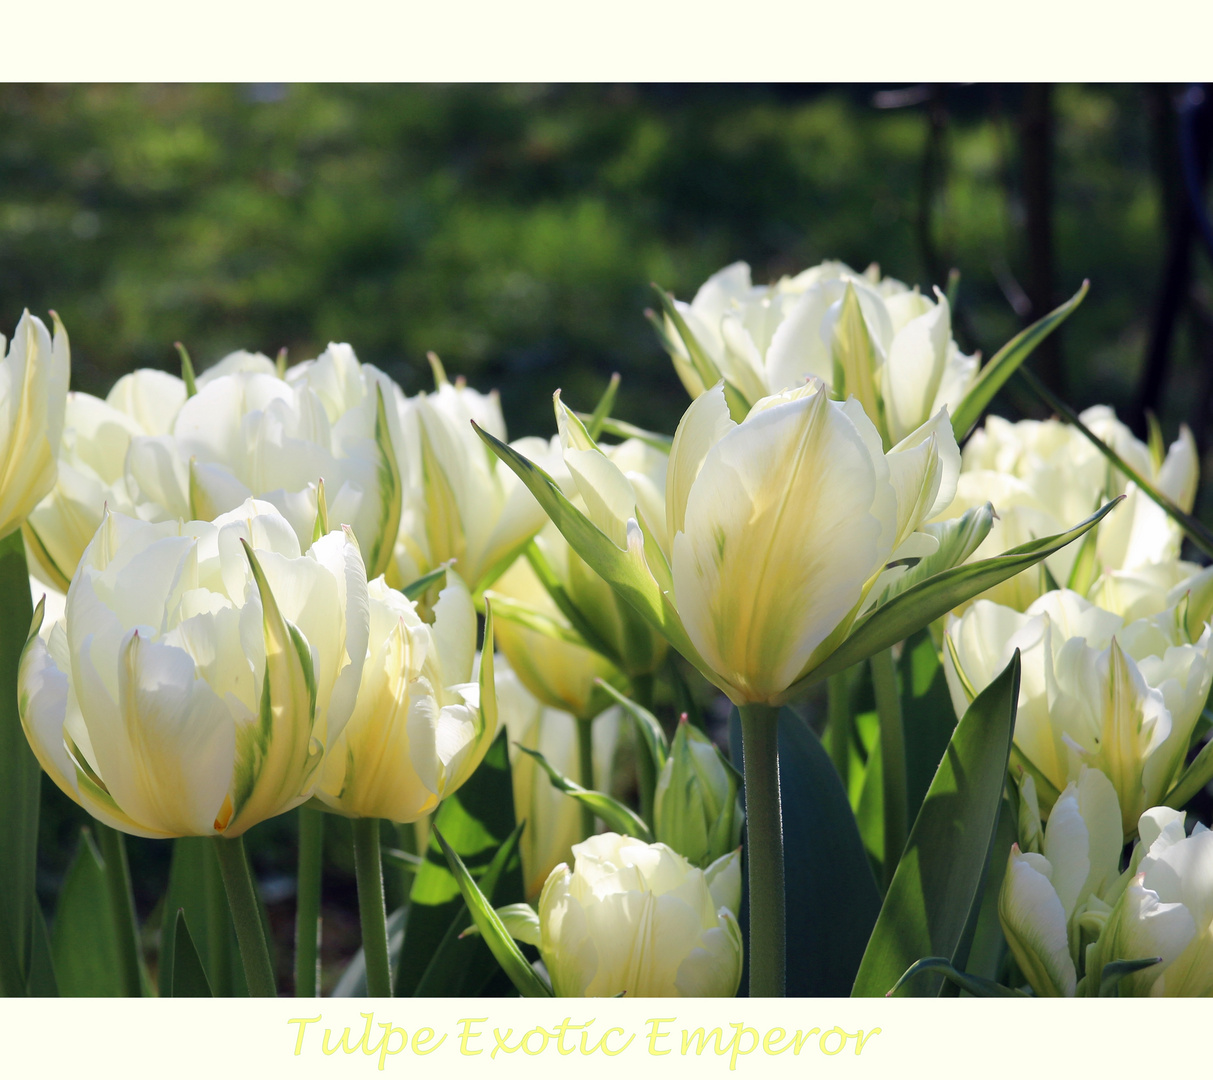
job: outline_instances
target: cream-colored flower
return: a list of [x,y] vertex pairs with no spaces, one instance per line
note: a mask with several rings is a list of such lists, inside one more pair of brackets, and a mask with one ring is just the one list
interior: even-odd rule
[[358,545],[347,532],[330,532],[301,554],[295,532],[271,504],[251,500],[212,522],[147,523],[111,512],[85,552],[67,595],[66,613],[45,639],[32,633],[22,656],[17,687],[22,725],[39,761],[61,789],[100,821],[142,836],[239,835],[254,824],[303,803],[315,785],[324,749],[336,739],[352,713],[367,647],[367,584]]
[[465,583],[450,571],[434,609],[434,624],[429,626],[417,616],[414,603],[376,577],[368,586],[370,617],[368,648],[354,712],[327,754],[317,794],[324,803],[346,816],[388,819],[400,823],[413,822],[434,810],[442,799],[456,791],[472,774],[491,744],[497,730],[495,697],[491,685],[484,701],[481,688],[473,679],[477,628],[475,611]]
[[70,373],[70,349],[67,334],[57,317],[53,316],[55,331],[53,339],[42,321],[25,310],[8,347],[0,334],[0,519],[0,538],[14,531],[55,485]]
[[944,666],[958,717],[972,699],[999,673],[1017,647],[1021,652],[1021,683],[1014,744],[1022,763],[1059,792],[1084,764],[1101,769],[1113,783],[1120,803],[1125,834],[1130,836],[1142,811],[1161,802],[1180,771],[1194,727],[1213,682],[1213,632],[1206,626],[1193,642],[1175,610],[1131,622],[1101,609],[1072,592],[1062,590],[1045,594],[1024,613],[986,601],[978,601],[959,618],[949,618]]
[[574,869],[562,864],[550,874],[539,900],[540,951],[557,996],[733,996],[738,989],[742,969],[742,937],[734,914],[740,902],[740,856],[734,851],[704,871],[694,867],[664,844],[651,844],[606,832],[574,846]]

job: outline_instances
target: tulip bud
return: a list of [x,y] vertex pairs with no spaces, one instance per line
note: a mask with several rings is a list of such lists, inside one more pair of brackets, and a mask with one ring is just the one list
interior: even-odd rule
[[370,622],[368,649],[354,712],[327,754],[317,796],[329,807],[345,816],[389,819],[398,823],[410,823],[433,811],[441,800],[461,787],[484,757],[497,731],[495,703],[481,700],[482,689],[472,680],[477,631],[476,614],[466,585],[451,571],[435,605],[433,626],[425,624],[416,613],[415,604],[377,578],[369,584]]
[[55,485],[70,371],[70,350],[67,334],[57,317],[53,317],[55,329],[54,340],[41,320],[25,311],[5,352],[5,340],[0,334],[0,400],[5,408],[0,423],[0,459],[4,464],[0,489],[0,537],[8,535],[20,526],[41,499],[48,494]]
[[212,522],[146,523],[111,512],[86,550],[67,594],[66,613],[43,640],[36,624],[22,654],[17,682],[21,722],[36,756],[58,786],[99,821],[143,837],[239,835],[261,820],[289,810],[311,796],[325,748],[339,736],[353,710],[367,648],[367,584],[358,546],[349,532],[330,532],[302,554],[292,527],[269,503],[251,501]]
[[734,996],[741,979],[743,944],[734,912],[740,899],[740,853],[731,852],[706,870],[697,869],[663,843],[649,844],[613,833],[604,833],[574,846],[574,869],[562,864],[551,872],[539,900],[540,952],[557,996]]
[[703,868],[739,846],[744,816],[739,797],[739,777],[707,737],[687,722],[684,714],[673,739],[669,755],[656,784],[654,800],[654,831],[658,841],[667,844],[694,865]]

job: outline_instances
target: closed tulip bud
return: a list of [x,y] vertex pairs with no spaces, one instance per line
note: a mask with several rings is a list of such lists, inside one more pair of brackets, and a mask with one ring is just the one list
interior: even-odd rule
[[1087,956],[1088,980],[1110,961],[1159,957],[1162,962],[1126,976],[1120,983],[1121,996],[1213,997],[1213,832],[1199,823],[1185,836],[1184,813],[1168,807],[1154,807],[1142,815],[1139,824],[1140,841],[1133,855],[1123,894],[1116,901],[1103,933]]
[[258,354],[234,353],[197,379],[198,392],[180,407],[167,434],[133,438],[127,461],[127,483],[136,505],[160,506],[169,516],[213,518],[254,497],[272,503],[291,524],[301,544],[310,543],[318,512],[318,481],[323,479],[329,520],[350,525],[374,576],[388,566],[399,527],[401,508],[401,435],[398,424],[398,387],[372,365],[360,364],[349,345],[332,344],[319,358],[296,365],[280,376],[271,360]]
[[1099,909],[1099,893],[1116,879],[1121,848],[1120,813],[1114,788],[1098,770],[1084,769],[1077,782],[1068,785],[1055,805],[1045,830],[1041,852],[1023,852],[1013,844],[998,901],[999,916],[1009,947],[1026,979],[1039,996],[1074,996],[1077,988],[1082,922],[1092,904]]
[[57,317],[53,316],[55,332],[53,339],[42,321],[25,311],[5,352],[5,340],[0,334],[0,386],[0,460],[4,461],[0,489],[0,538],[14,532],[55,485],[70,371],[70,350],[67,335]]
[[65,615],[44,639],[34,630],[21,657],[17,696],[23,728],[41,765],[64,792],[96,818],[127,833],[151,837],[239,835],[256,823],[297,806],[313,793],[324,749],[339,736],[353,710],[368,646],[367,584],[357,544],[348,532],[330,532],[302,553],[291,525],[268,503],[251,501],[212,522],[146,523],[111,512],[86,550],[67,594]]
[[440,801],[460,788],[483,759],[497,731],[496,708],[491,684],[484,701],[473,675],[477,630],[476,614],[466,585],[451,571],[435,605],[433,626],[425,624],[416,613],[415,604],[377,578],[368,585],[370,617],[368,647],[356,703],[349,721],[329,749],[316,795],[335,812],[352,817],[381,818],[409,824],[434,810]]
[[65,591],[84,551],[100,525],[106,509],[148,520],[164,520],[169,512],[155,503],[139,503],[128,482],[125,463],[133,439],[163,434],[187,397],[183,381],[161,371],[145,369],[122,376],[105,400],[80,392],[68,392],[56,485],[29,515],[24,531],[33,567],[47,583]]
[[540,952],[557,996],[733,996],[741,979],[743,940],[734,914],[740,901],[740,856],[733,851],[706,870],[697,869],[663,843],[651,844],[606,832],[574,846],[574,869],[562,864],[551,872],[539,900]]
[[[498,438],[505,439],[505,428],[496,391],[486,396],[466,387],[462,382],[449,383],[440,365],[435,363],[436,391],[401,402],[399,415],[404,445],[406,499],[390,577],[393,584],[405,585],[451,559],[474,593],[480,593],[508,567],[544,523],[544,513],[515,475],[498,461],[474,433],[472,421]],[[513,444],[524,454],[546,462],[553,452],[549,441],[528,437]]]
[[948,621],[945,668],[955,708],[961,716],[969,701],[999,673],[999,659],[1021,649],[1021,679],[1014,748],[1022,764],[1060,791],[1084,764],[1100,769],[1114,785],[1121,806],[1124,835],[1132,835],[1141,812],[1161,801],[1180,772],[1194,727],[1213,683],[1213,633],[1206,626],[1197,640],[1191,641],[1176,609],[1130,623],[1073,593],[1062,589],[1044,595],[1023,614],[983,600],[975,604],[960,618]]
[[508,733],[515,820],[527,822],[519,842],[526,899],[536,899],[553,868],[572,858],[572,847],[583,836],[580,804],[552,785],[547,774],[533,757],[521,751],[520,747],[536,750],[560,773],[594,790],[609,791],[620,726],[619,710],[612,708],[595,719],[592,730],[593,777],[580,776],[576,718],[567,712],[548,707],[531,694],[503,657],[495,659],[495,678],[500,718]]
[[[749,265],[735,262],[706,281],[690,304],[674,302],[689,331],[717,371],[751,403],[815,377],[828,383],[835,398],[856,397],[879,430],[886,448],[901,441],[945,407],[954,410],[977,377],[979,357],[962,355],[951,336],[950,310],[946,298],[936,288],[934,300],[892,278],[882,278],[874,265],[861,275],[840,262],[826,262],[768,287],[752,285]],[[674,324],[667,318],[664,337],[679,375],[693,398],[707,390]]]
[[657,781],[654,799],[654,829],[657,840],[668,845],[694,865],[703,868],[739,846],[744,817],[739,798],[739,777],[708,738],[684,719],[677,728],[667,760]]

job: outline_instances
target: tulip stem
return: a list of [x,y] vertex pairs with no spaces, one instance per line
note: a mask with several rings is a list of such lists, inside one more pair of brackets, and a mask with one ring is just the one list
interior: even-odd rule
[[891,650],[886,649],[872,656],[870,661],[876,706],[880,724],[884,838],[884,881],[886,889],[891,882],[907,839],[908,805],[904,726],[894,660]]
[[136,914],[134,909],[132,884],[124,837],[122,833],[98,821],[95,826],[104,863],[105,879],[117,936],[120,965],[124,997],[142,997],[141,965]]
[[827,708],[828,745],[830,756],[842,781],[844,789],[848,787],[849,779],[851,730],[850,680],[849,669],[830,676],[827,682],[828,699]]
[[786,963],[784,867],[778,753],[778,710],[763,704],[748,704],[740,707],[745,788],[749,901],[749,950],[750,978],[749,993],[751,997],[782,997],[785,992],[785,967]]
[[276,997],[276,979],[271,961],[252,874],[242,836],[231,838],[220,836],[215,838],[215,848],[236,932],[249,993],[252,997]]
[[295,997],[316,997],[319,981],[320,911],[324,830],[324,813],[303,805],[299,810],[299,845],[295,949]]
[[[593,789],[593,720],[577,717],[577,733],[579,764],[579,782],[584,788]],[[586,839],[595,834],[595,816],[593,810],[585,803],[579,801],[581,824],[581,840]]]
[[380,821],[376,818],[357,818],[352,821],[354,840],[355,867],[366,972],[367,995],[371,997],[390,997],[392,993],[380,840]]

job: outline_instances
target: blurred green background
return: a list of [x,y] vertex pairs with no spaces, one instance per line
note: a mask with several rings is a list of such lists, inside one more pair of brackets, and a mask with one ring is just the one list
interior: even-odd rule
[[[13,86],[0,87],[0,332],[10,333],[22,309],[59,311],[72,337],[74,387],[102,395],[121,373],[142,365],[177,370],[174,341],[184,342],[201,368],[237,347],[306,358],[342,339],[413,392],[428,386],[427,349],[482,390],[499,386],[512,436],[552,432],[551,391],[560,386],[572,405],[589,408],[614,370],[624,376],[616,415],[670,433],[687,399],[644,318],[654,280],[688,301],[705,277],[733,259],[749,260],[760,283],[831,257],[930,287],[961,271],[955,334],[963,347],[990,355],[1014,332],[1092,279],[1089,298],[1031,365],[1077,407],[1109,401],[1142,433],[1146,407],[1158,411],[1168,438],[1185,419],[1204,449],[1213,370],[1213,278],[1181,180],[1179,86],[1078,86]],[[289,945],[294,821],[279,818],[249,836],[280,938]],[[47,783],[42,841],[43,896],[53,898],[83,816]],[[334,958],[354,948],[351,863],[345,830],[333,829],[326,927]],[[130,841],[142,916],[150,915],[165,882],[167,845]],[[1193,144],[1198,173],[1209,157],[1211,116],[1201,115]],[[1010,416],[1040,411],[1011,385],[996,406]]]

